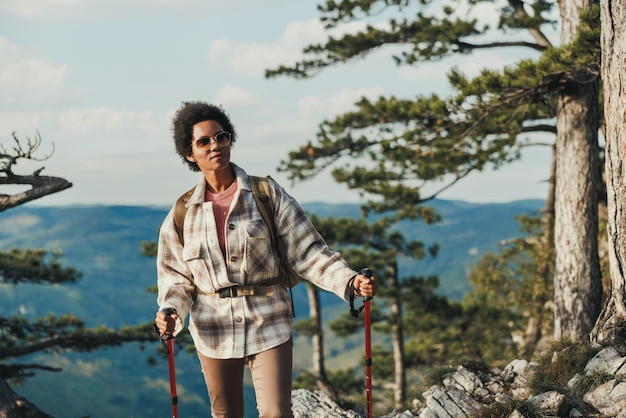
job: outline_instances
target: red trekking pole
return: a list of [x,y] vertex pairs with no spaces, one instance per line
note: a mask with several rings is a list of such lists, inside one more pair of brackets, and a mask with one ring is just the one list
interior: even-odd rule
[[[366,384],[367,412],[367,417],[372,418],[373,401],[372,394],[372,369],[371,334],[371,323],[370,302],[371,298],[364,298],[363,307],[364,307],[365,349]],[[369,269],[365,268],[360,272],[364,275],[369,278],[373,277],[373,272]]]
[[[368,418],[372,418],[373,397],[372,396],[372,381],[371,370],[372,363],[371,340],[371,324],[370,303],[371,297],[367,297],[363,299],[363,305],[360,309],[355,309],[354,304],[354,289],[353,287],[350,297],[350,313],[352,317],[357,318],[359,314],[362,310],[365,310],[365,322],[364,326],[365,330],[365,355],[366,377],[367,416]],[[373,277],[373,273],[372,270],[368,268],[363,268],[360,273],[369,278]],[[352,282],[352,288],[354,283]]]
[[[175,338],[173,334],[168,334],[160,336],[162,341],[165,349],[168,355],[169,372],[170,384],[170,392],[172,408],[172,418],[178,418],[178,408],[177,404],[178,402],[176,390],[176,378],[175,374],[174,351],[174,340]],[[162,310],[166,315],[170,315],[175,312],[172,308],[167,308]]]

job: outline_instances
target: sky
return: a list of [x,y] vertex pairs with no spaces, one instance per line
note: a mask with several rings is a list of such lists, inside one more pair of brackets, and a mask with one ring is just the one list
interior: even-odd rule
[[[48,160],[33,162],[21,160],[12,171],[25,175],[45,166],[42,175],[62,177],[73,183],[73,187],[35,201],[40,205],[105,204],[170,206],[179,195],[197,183],[200,174],[188,170],[174,151],[170,130],[171,118],[183,101],[200,100],[224,106],[237,130],[239,138],[232,151],[232,160],[253,175],[271,175],[302,203],[315,202],[340,203],[363,202],[358,193],[334,182],[327,169],[313,179],[293,185],[277,168],[291,150],[314,140],[319,122],[354,109],[353,103],[363,96],[373,99],[385,94],[408,98],[435,93],[445,96],[450,93],[445,74],[455,65],[468,75],[477,75],[482,67],[501,68],[529,55],[528,51],[487,50],[477,54],[401,68],[392,63],[390,50],[383,49],[365,58],[327,69],[307,81],[288,78],[265,79],[265,69],[292,64],[302,57],[302,49],[309,44],[323,42],[326,37],[315,1],[291,0],[0,0],[0,143],[10,150],[14,131],[21,140],[41,134],[42,141],[37,156],[53,155]],[[544,147],[524,150],[521,160],[495,172],[491,168],[471,175],[442,194],[440,198],[483,203],[546,198],[550,161],[549,149]],[[471,13],[484,19],[495,21],[495,6],[486,6]],[[341,26],[339,33],[357,30],[364,21]],[[0,193],[11,194],[21,189],[0,186]]]

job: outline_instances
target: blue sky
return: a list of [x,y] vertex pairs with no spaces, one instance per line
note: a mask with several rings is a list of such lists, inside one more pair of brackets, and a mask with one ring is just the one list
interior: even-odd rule
[[[64,177],[74,184],[72,188],[37,201],[44,205],[93,204],[169,205],[195,182],[199,174],[190,172],[175,155],[169,129],[171,117],[183,100],[202,100],[223,105],[237,128],[239,139],[232,152],[232,160],[254,175],[273,175],[299,202],[360,202],[358,194],[334,183],[328,172],[293,187],[276,168],[291,150],[313,139],[320,121],[349,110],[361,96],[374,98],[387,93],[406,98],[449,91],[444,76],[453,65],[474,76],[483,66],[498,68],[529,55],[527,51],[494,50],[413,67],[397,67],[391,62],[389,49],[380,51],[365,59],[322,71],[318,76],[306,81],[284,78],[265,80],[263,70],[297,61],[304,46],[325,40],[315,1],[273,0],[106,0],[0,0],[0,143],[10,148],[14,130],[20,138],[42,134],[41,155],[51,151],[54,142],[54,155],[48,161],[32,163],[20,162],[13,171],[25,175],[45,165],[44,175]],[[546,198],[550,158],[547,148],[525,150],[522,160],[496,172],[490,170],[472,175],[442,194],[442,198],[481,202],[501,202],[530,198]],[[473,12],[485,20],[495,19],[494,5]],[[363,22],[342,27],[342,31],[354,30]],[[13,193],[11,188],[1,188],[0,193]]]

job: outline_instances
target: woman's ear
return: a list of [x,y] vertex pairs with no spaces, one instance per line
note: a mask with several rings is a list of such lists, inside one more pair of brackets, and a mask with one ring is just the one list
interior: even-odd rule
[[196,160],[192,155],[188,155],[187,157],[186,155],[186,159],[191,162],[194,162],[195,164]]

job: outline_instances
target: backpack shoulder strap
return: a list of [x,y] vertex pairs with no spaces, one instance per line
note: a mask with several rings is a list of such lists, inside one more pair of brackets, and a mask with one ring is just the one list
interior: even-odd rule
[[183,230],[184,226],[184,222],[187,210],[186,205],[187,202],[195,190],[196,186],[193,187],[193,188],[186,192],[178,198],[175,204],[174,213],[174,224],[180,243],[184,245],[184,235]]
[[270,231],[272,243],[275,248],[277,245],[277,233],[274,220],[274,210],[269,187],[268,177],[249,176],[250,183],[254,198],[264,220],[268,226]]
[[278,240],[278,234],[275,223],[274,216],[274,210],[269,183],[270,176],[263,177],[249,176],[252,192],[258,207],[265,222],[268,226],[271,236],[272,244],[275,248],[280,259],[280,270],[282,277],[286,279],[286,282],[281,282],[281,286],[289,288],[291,303],[292,313],[295,318],[295,310],[292,291],[292,287],[297,283],[297,277],[293,271],[286,262],[284,250]]

